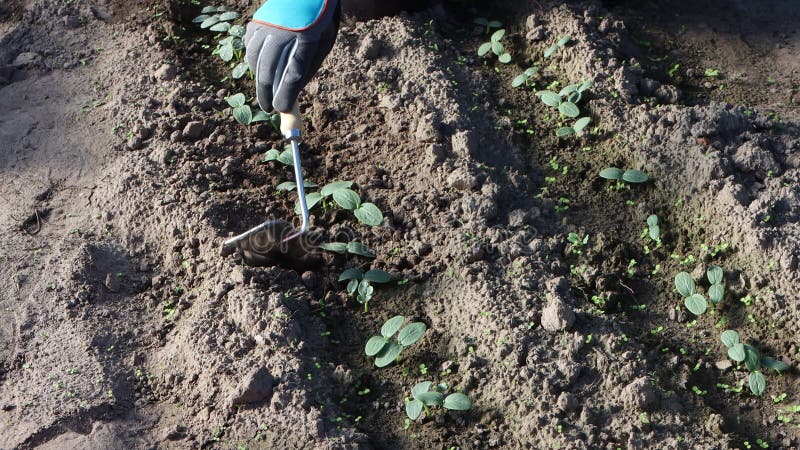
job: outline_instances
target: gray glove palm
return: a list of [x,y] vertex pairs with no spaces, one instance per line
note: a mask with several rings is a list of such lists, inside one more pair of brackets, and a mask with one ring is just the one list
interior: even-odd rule
[[248,24],[244,40],[248,65],[255,75],[257,100],[262,110],[269,112],[274,108],[277,112],[288,113],[293,109],[300,92],[319,69],[335,42],[341,13],[338,0],[269,0],[256,13],[253,20]]

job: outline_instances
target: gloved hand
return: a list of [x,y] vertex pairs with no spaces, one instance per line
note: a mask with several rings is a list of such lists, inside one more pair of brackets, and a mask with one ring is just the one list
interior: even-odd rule
[[[267,0],[255,13],[252,21],[248,23],[244,40],[248,64],[255,75],[257,100],[262,110],[269,113],[273,108],[282,114],[282,131],[300,127],[296,104],[299,93],[316,73],[335,43],[341,12],[339,0]],[[283,123],[289,120],[297,123]]]

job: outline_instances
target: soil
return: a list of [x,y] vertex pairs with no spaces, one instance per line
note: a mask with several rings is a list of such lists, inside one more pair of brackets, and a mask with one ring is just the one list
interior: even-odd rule
[[[222,241],[268,219],[291,219],[295,196],[274,188],[293,176],[287,167],[263,160],[267,150],[284,145],[269,124],[239,126],[224,98],[239,91],[252,96],[250,80],[233,81],[213,50],[213,37],[190,22],[203,6],[187,0],[19,0],[0,5],[0,309],[0,448],[318,448],[323,449],[478,448],[797,448],[800,444],[798,353],[800,223],[799,17],[793,1],[736,2],[500,2],[488,8],[457,1],[369,21],[345,20],[332,53],[299,100],[308,123],[302,150],[305,177],[321,185],[344,179],[385,214],[381,226],[367,227],[334,205],[312,209],[313,230],[323,241],[363,241],[377,256],[373,259],[329,253],[314,267],[247,267],[239,255],[220,256]],[[362,349],[388,318],[399,314],[429,326],[421,342],[405,349],[398,362],[379,370]],[[468,412],[437,411],[415,422],[406,421],[405,402],[416,382],[430,380],[471,396],[474,406]],[[761,353],[792,365],[782,374],[762,369],[768,383],[762,397],[750,393],[747,368],[730,361],[719,333],[732,328]],[[535,91],[591,80],[578,106],[593,122],[579,135],[558,139],[555,129],[572,123],[541,102]],[[706,293],[705,270],[712,264],[724,267],[725,298],[701,317],[688,311],[672,280],[686,270]],[[387,270],[394,281],[376,288],[367,310],[348,295],[338,275],[349,268]],[[503,21],[511,64],[475,54],[490,35],[472,20],[479,16]],[[608,166],[642,170],[652,177],[646,184],[616,184],[597,175]],[[512,88],[512,79],[531,65],[540,69],[527,86]],[[648,240],[646,218],[658,215],[662,244]],[[567,34],[572,41],[546,59],[544,50]],[[247,15],[258,5],[242,0],[228,5]],[[585,244],[570,243],[570,233],[588,237]]]

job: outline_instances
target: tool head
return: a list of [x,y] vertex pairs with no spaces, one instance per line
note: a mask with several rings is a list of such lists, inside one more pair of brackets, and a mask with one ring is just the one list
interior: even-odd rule
[[222,256],[231,255],[238,248],[241,252],[245,263],[250,266],[279,266],[292,269],[307,270],[322,263],[322,257],[313,237],[293,227],[290,223],[280,220],[273,220],[264,223],[248,231],[225,242],[222,249]]

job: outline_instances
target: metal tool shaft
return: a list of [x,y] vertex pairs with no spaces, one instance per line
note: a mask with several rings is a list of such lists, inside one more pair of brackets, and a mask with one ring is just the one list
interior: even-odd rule
[[307,231],[309,227],[309,215],[304,187],[304,183],[299,148],[300,131],[296,129],[293,129],[286,138],[291,142],[293,157],[293,163],[295,176],[295,180],[297,185],[297,191],[301,208],[302,222],[300,233],[303,233]]

